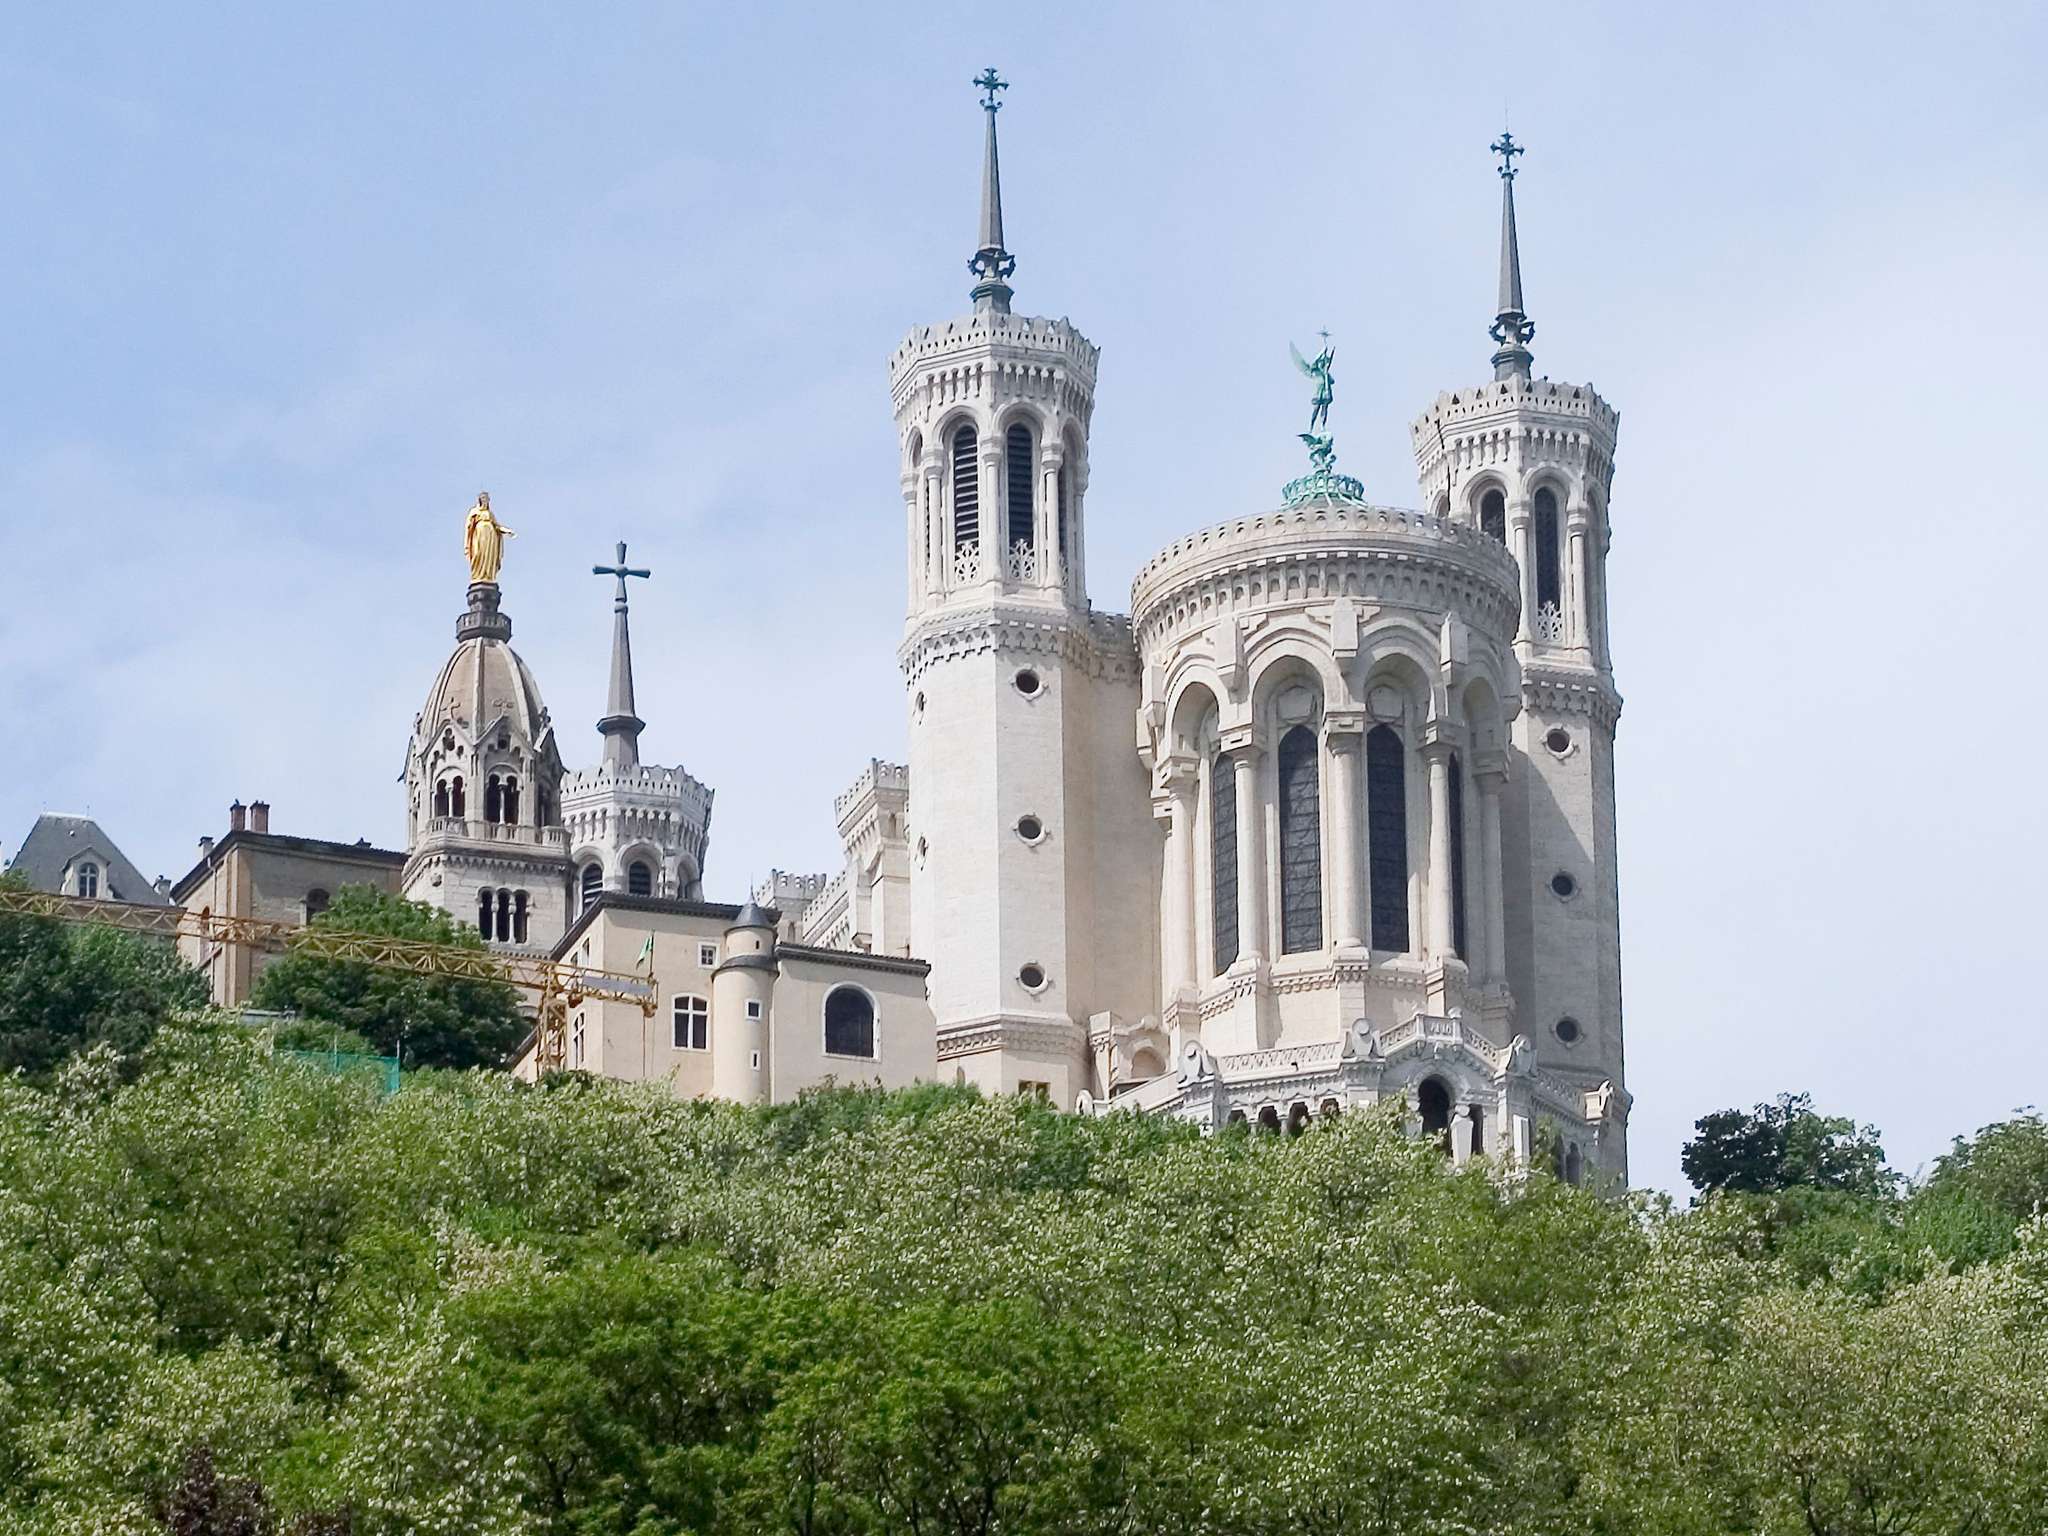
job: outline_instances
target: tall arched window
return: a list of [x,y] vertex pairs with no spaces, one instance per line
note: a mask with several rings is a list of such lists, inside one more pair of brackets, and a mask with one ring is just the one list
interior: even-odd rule
[[970,425],[961,425],[953,435],[951,449],[951,475],[954,521],[954,545],[957,550],[977,543],[979,538],[979,471],[977,455],[978,441],[975,429]]
[[484,818],[487,823],[498,823],[501,819],[501,786],[498,776],[494,774],[488,777],[484,803]]
[[1534,555],[1536,567],[1536,603],[1539,610],[1547,606],[1561,610],[1561,591],[1559,557],[1559,530],[1557,500],[1554,492],[1546,486],[1534,495]]
[[1322,948],[1319,757],[1315,733],[1306,726],[1295,726],[1281,740],[1277,754],[1277,780],[1282,953],[1310,951]]
[[1467,942],[1465,843],[1462,765],[1458,754],[1451,754],[1448,765],[1448,833],[1450,853],[1453,949],[1461,959],[1470,959]]
[[529,899],[527,891],[521,890],[514,893],[513,904],[513,926],[512,931],[513,941],[524,945],[528,939],[528,925]]
[[507,824],[517,824],[519,820],[519,795],[518,782],[515,777],[507,777],[503,785],[501,804],[501,819]]
[[857,987],[841,986],[833,990],[826,999],[824,1013],[824,1049],[827,1054],[871,1058],[876,1055],[875,1020],[873,1005],[867,994]]
[[451,814],[451,804],[449,786],[445,778],[437,781],[434,794],[434,816],[445,818]]
[[330,894],[324,889],[315,888],[309,891],[305,899],[305,919],[308,924],[328,910],[331,902]]
[[1407,816],[1404,743],[1392,727],[1381,723],[1367,734],[1366,751],[1369,890],[1372,946],[1405,953],[1409,948]]
[[495,913],[495,903],[494,892],[487,888],[479,891],[478,904],[478,929],[484,940],[488,942],[493,936],[495,929],[494,917]]
[[1486,491],[1481,503],[1480,518],[1481,530],[1485,535],[1503,543],[1506,542],[1505,506],[1503,493],[1497,489]]
[[628,868],[628,895],[644,897],[652,895],[652,867],[644,861],[636,860]]
[[1011,549],[1020,543],[1030,546],[1035,545],[1035,526],[1033,489],[1035,453],[1032,432],[1022,423],[1010,427],[1006,435],[1007,538]]
[[584,865],[580,873],[580,889],[582,906],[586,909],[596,902],[602,890],[602,867],[595,861]]
[[1236,766],[1232,760],[1218,753],[1212,763],[1210,776],[1211,864],[1214,965],[1216,974],[1223,974],[1239,955],[1238,895],[1238,847],[1235,781]]
[[1423,1136],[1436,1139],[1444,1151],[1450,1151],[1451,1094],[1448,1086],[1441,1078],[1429,1077],[1418,1086],[1417,1101]]
[[450,786],[450,815],[457,818],[466,817],[466,798],[463,778],[458,775],[452,779]]
[[501,889],[497,893],[496,934],[499,942],[510,942],[512,937],[510,892]]
[[100,868],[94,861],[85,861],[78,866],[77,877],[77,895],[82,898],[96,899],[99,893],[100,877]]

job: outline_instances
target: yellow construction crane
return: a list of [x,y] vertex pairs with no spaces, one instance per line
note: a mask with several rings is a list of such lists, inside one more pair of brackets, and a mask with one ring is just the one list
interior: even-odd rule
[[215,916],[172,907],[147,906],[0,888],[0,912],[101,926],[167,939],[244,946],[260,952],[309,954],[407,974],[509,984],[535,998],[535,1054],[536,1076],[565,1066],[568,1011],[588,1000],[634,1003],[651,1019],[658,1003],[655,977],[560,963],[544,956],[463,947],[313,925],[301,926],[253,918]]

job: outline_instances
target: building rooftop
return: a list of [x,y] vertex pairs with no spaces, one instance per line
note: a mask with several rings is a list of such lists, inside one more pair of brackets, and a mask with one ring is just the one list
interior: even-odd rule
[[40,816],[6,868],[22,876],[35,889],[57,894],[64,890],[64,876],[76,858],[90,849],[96,851],[102,864],[100,896],[104,899],[154,906],[170,905],[169,898],[159,892],[94,820],[87,816],[47,813]]

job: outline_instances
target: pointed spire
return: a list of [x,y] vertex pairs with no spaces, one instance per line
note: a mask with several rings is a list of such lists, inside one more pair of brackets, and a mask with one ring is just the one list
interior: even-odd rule
[[978,279],[971,292],[977,311],[1008,313],[1012,291],[1005,279],[1014,271],[1015,259],[1004,247],[996,116],[1001,107],[997,95],[1008,86],[991,66],[971,83],[984,93],[982,103],[986,116],[985,154],[981,204],[980,244],[968,266]]
[[1498,312],[1489,332],[1499,346],[1492,359],[1496,380],[1529,376],[1533,357],[1526,347],[1535,330],[1524,309],[1513,193],[1515,175],[1514,157],[1525,152],[1504,128],[1501,138],[1489,148],[1503,160],[1499,169],[1503,190]]
[[639,767],[638,737],[645,724],[635,713],[626,581],[627,577],[650,578],[650,570],[626,566],[627,545],[622,541],[616,545],[616,563],[612,566],[592,566],[593,574],[616,577],[614,633],[607,711],[597,726],[605,738],[604,761],[605,768],[630,770]]

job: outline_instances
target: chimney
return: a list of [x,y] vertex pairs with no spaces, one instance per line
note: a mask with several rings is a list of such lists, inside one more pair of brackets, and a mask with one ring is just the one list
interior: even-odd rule
[[215,840],[212,836],[208,835],[199,838],[199,859],[203,862],[210,857],[214,846]]
[[261,834],[267,834],[269,830],[269,817],[270,807],[267,802],[259,800],[249,805],[250,831]]
[[237,799],[231,803],[229,809],[230,833],[243,832],[246,828],[246,812],[242,803]]

